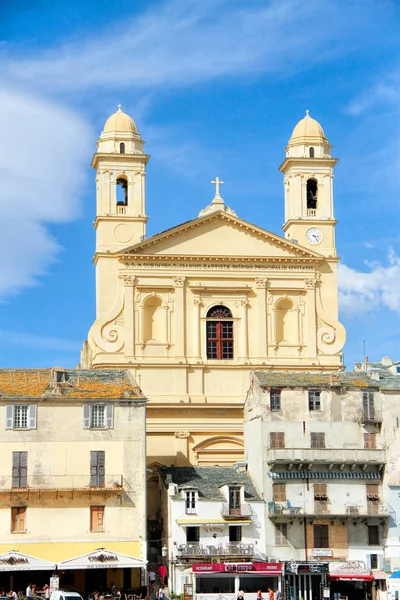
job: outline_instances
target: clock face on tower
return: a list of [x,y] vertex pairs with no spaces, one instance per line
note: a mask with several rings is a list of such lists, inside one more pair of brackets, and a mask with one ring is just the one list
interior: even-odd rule
[[313,245],[316,245],[322,242],[323,236],[322,232],[317,228],[316,227],[312,227],[306,231],[306,238],[309,243]]

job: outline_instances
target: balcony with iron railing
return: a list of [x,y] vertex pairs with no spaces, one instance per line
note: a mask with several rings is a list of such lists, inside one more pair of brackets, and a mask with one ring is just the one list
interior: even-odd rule
[[238,506],[232,506],[228,504],[223,504],[221,510],[221,515],[224,519],[228,520],[247,519],[251,518],[251,511],[250,507],[248,503],[242,503]]
[[353,464],[386,464],[386,450],[382,449],[362,449],[326,448],[269,448],[267,451],[267,461],[269,464],[278,463],[284,464],[297,463],[322,463]]
[[246,558],[248,559],[255,555],[255,547],[253,543],[226,542],[228,543],[217,545],[205,545],[194,543],[190,543],[179,545],[177,548],[177,556],[182,558],[191,559],[191,558],[204,560],[208,558],[225,557]]
[[104,492],[117,493],[128,488],[122,474],[109,474],[95,478],[91,477],[87,474],[69,475],[35,474],[37,475],[19,476],[0,476],[0,493],[15,493],[65,491],[75,491],[95,493],[98,492]]
[[310,502],[305,505],[292,505],[290,501],[284,502],[276,502],[272,501],[268,503],[268,514],[270,518],[289,518],[287,519],[310,517],[326,518],[339,517],[358,517],[365,518],[372,517],[395,518],[395,512],[390,505],[378,502],[374,503],[368,502],[364,504],[345,504],[337,502],[330,503],[328,500],[325,504],[321,502]]

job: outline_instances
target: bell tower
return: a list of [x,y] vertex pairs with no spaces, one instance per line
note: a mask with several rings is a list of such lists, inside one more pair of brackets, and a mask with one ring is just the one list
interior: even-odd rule
[[306,116],[296,125],[286,148],[286,157],[279,169],[284,175],[285,213],[285,221],[283,228],[286,238],[295,241],[303,246],[311,248],[325,256],[336,257],[334,205],[333,198],[333,171],[338,159],[330,157],[331,146],[320,124],[308,115],[310,111],[306,111]]
[[96,262],[103,253],[115,252],[141,241],[146,234],[146,224],[148,219],[145,209],[145,170],[149,156],[143,153],[144,142],[141,137],[132,118],[121,110],[119,105],[117,112],[110,116],[106,122],[97,145],[97,151],[94,155],[91,166],[96,169],[96,218],[94,226],[96,230]]

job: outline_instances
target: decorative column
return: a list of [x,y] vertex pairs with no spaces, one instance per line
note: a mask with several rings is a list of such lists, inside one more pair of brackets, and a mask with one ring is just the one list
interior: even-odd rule
[[174,284],[175,296],[174,308],[175,332],[175,357],[182,357],[186,355],[185,348],[185,331],[186,327],[185,308],[185,277],[173,277]]
[[267,317],[266,294],[266,288],[269,281],[265,278],[256,278],[255,283],[257,297],[256,301],[257,313],[257,324],[258,346],[258,358],[263,359],[267,357]]
[[200,311],[202,304],[201,298],[199,296],[194,298],[193,303],[194,301],[194,311],[193,328],[193,332],[194,358],[201,359],[201,347],[200,330],[201,324],[200,315]]
[[123,275],[124,286],[124,320],[125,342],[124,352],[125,356],[129,356],[131,357],[135,355],[135,324],[134,289],[136,278],[132,275]]
[[241,299],[241,312],[240,343],[239,358],[248,359],[248,309],[249,301],[246,296],[245,298]]
[[305,279],[304,284],[304,288],[306,292],[306,334],[307,354],[311,357],[315,357],[317,353],[317,331],[316,333],[317,325],[316,300],[315,294],[316,292],[316,283],[315,279]]

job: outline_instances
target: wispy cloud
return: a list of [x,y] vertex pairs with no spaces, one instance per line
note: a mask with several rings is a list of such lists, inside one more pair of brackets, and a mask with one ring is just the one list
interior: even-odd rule
[[37,276],[43,273],[54,259],[60,249],[56,241],[48,232],[45,224],[65,222],[77,216],[84,182],[84,166],[89,157],[89,151],[93,138],[88,127],[76,114],[57,103],[14,88],[4,88],[0,93],[0,134],[2,141],[0,145],[0,212],[2,216],[0,224],[0,298],[25,286],[34,284]]
[[365,263],[368,271],[362,272],[345,265],[339,265],[339,303],[342,311],[351,317],[362,316],[382,308],[387,308],[400,314],[400,258],[390,248],[387,264],[377,263]]

